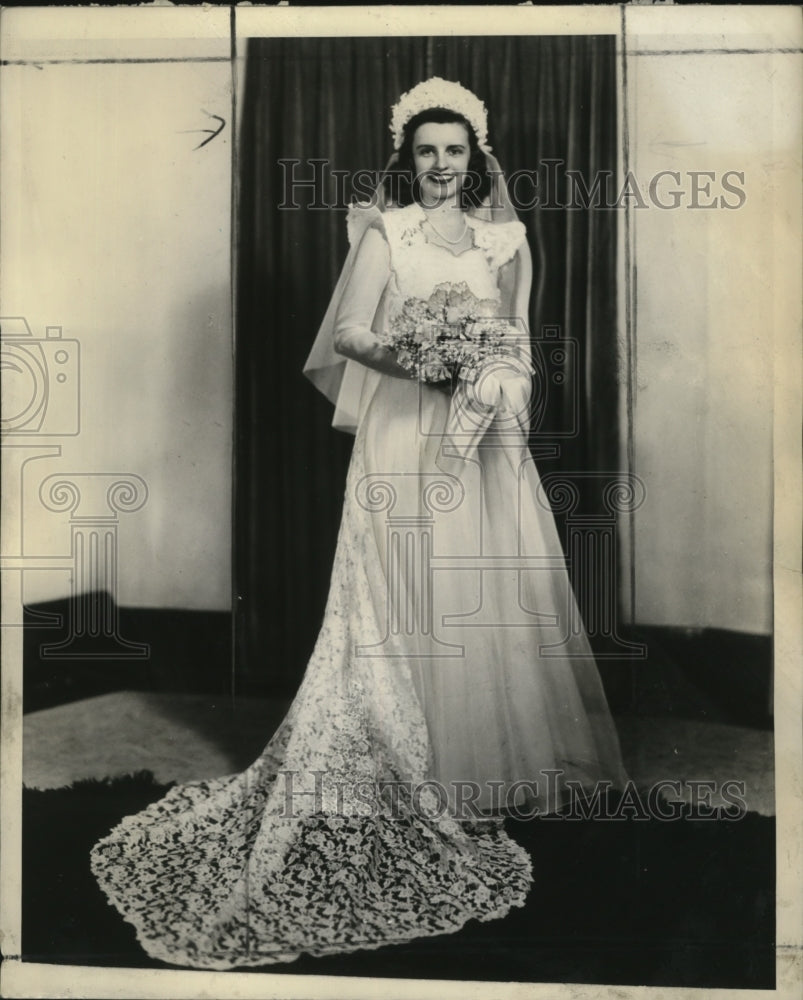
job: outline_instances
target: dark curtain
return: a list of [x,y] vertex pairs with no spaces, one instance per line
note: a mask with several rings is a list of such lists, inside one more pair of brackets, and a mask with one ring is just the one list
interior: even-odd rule
[[[458,80],[483,99],[489,111],[489,140],[508,176],[557,160],[558,189],[550,194],[552,205],[567,203],[566,170],[578,170],[588,187],[601,171],[615,171],[617,151],[614,37],[544,37],[255,39],[249,42],[239,147],[237,324],[235,566],[237,600],[235,681],[239,688],[296,689],[323,617],[352,437],[331,429],[332,407],[300,373],[347,251],[344,210],[353,192],[330,171],[380,170],[390,154],[389,110],[400,94],[431,74]],[[536,339],[546,327],[572,347],[549,355],[547,407],[531,444],[558,443],[560,456],[539,462],[540,471],[618,469],[616,390],[615,212],[590,209],[561,210],[548,205],[519,210],[529,232],[535,267],[531,324]],[[289,189],[288,178],[311,179],[317,158],[321,189]],[[533,201],[533,183],[523,183],[518,195]]]

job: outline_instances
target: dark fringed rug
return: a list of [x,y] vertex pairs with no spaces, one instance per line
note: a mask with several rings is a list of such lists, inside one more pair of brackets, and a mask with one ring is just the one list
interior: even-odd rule
[[[361,953],[266,966],[260,971],[305,974],[523,982],[561,982],[711,988],[773,989],[775,984],[775,820],[750,813],[737,820],[700,818],[687,810],[682,819],[667,822],[655,819],[507,821],[510,834],[532,854],[535,882],[526,906],[505,919],[484,924],[472,921],[457,933]],[[139,811],[166,792],[148,772],[112,781],[85,781],[57,791],[24,790],[23,807],[23,960],[37,962],[167,969],[142,953],[133,931],[107,903],[91,875],[88,862],[91,846],[125,815]]]

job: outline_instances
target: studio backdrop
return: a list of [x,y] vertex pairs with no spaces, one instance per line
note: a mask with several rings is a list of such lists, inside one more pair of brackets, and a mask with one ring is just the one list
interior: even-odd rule
[[618,147],[614,37],[375,38],[283,38],[250,40],[247,52],[239,157],[236,341],[236,467],[235,534],[237,637],[235,680],[240,689],[271,688],[292,693],[300,680],[323,617],[352,437],[331,428],[332,407],[300,373],[347,253],[345,209],[352,196],[349,179],[358,171],[380,171],[392,151],[388,112],[402,93],[431,75],[457,80],[484,100],[489,113],[489,142],[508,176],[524,177],[515,192],[533,253],[534,277],[530,321],[532,334],[545,346],[545,403],[530,444],[537,456],[552,444],[553,457],[538,459],[539,473],[579,470],[609,472],[619,470],[616,299],[616,212],[575,207],[567,211],[567,176],[574,172],[586,182],[616,171]]

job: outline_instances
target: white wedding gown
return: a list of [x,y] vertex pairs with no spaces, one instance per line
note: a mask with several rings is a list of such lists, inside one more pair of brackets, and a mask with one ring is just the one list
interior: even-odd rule
[[[417,383],[371,372],[362,387],[359,417],[324,622],[300,688],[286,718],[257,761],[242,774],[179,786],[141,813],[127,818],[92,850],[92,869],[106,896],[135,928],[142,946],[157,959],[197,968],[227,969],[368,948],[456,930],[469,919],[492,920],[523,904],[533,878],[529,855],[508,837],[493,810],[500,801],[554,809],[545,771],[588,787],[605,780],[621,787],[626,780],[614,726],[585,634],[570,626],[577,613],[552,515],[537,498],[538,476],[522,433],[510,434],[504,418],[504,385],[495,409],[488,407],[466,445],[452,433],[458,398]],[[391,315],[409,298],[426,298],[439,282],[465,282],[477,297],[500,299],[498,276],[525,236],[522,224],[471,221],[474,246],[458,255],[425,240],[422,210],[415,205],[374,216],[350,229],[380,229],[391,251],[385,305]],[[370,328],[376,304],[353,280],[342,305],[350,328]]]

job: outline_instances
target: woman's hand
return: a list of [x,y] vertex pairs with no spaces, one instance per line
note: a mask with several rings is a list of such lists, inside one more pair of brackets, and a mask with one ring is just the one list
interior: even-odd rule
[[358,362],[383,374],[402,379],[408,379],[412,377],[409,371],[399,364],[394,350],[383,345],[370,329],[358,328],[349,330],[338,329],[335,334],[334,347],[336,353]]

